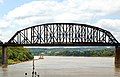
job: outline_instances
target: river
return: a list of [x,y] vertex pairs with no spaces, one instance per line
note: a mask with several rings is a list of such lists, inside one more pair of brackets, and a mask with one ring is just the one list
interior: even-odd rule
[[[120,77],[120,71],[119,69],[115,69],[114,66],[114,58],[112,57],[67,57],[51,56],[45,56],[44,59],[35,60],[35,70],[40,76],[41,77]],[[31,75],[32,69],[33,61],[27,61],[29,62],[24,62],[12,65],[9,65],[8,68],[1,68],[0,66],[0,77],[25,77],[25,73],[29,73],[28,74],[26,77],[32,77]]]

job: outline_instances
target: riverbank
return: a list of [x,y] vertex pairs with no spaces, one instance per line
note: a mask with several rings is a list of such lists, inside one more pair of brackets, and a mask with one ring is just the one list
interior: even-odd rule
[[[14,64],[15,64],[27,61],[32,60],[33,60],[34,55],[26,48],[22,47],[24,46],[19,46],[11,47],[13,46],[8,46],[7,49],[8,54],[7,52],[8,59],[8,63],[9,65]],[[0,63],[3,63],[2,62],[2,47],[0,47]],[[2,64],[0,64],[0,65],[1,65]]]
[[[32,60],[22,61],[14,61],[9,59],[8,61],[8,65],[11,65],[20,63],[25,62],[32,61],[33,59]],[[40,58],[40,56],[34,56],[34,60],[44,59],[45,58]],[[0,66],[2,66],[1,62],[3,61],[1,60],[0,59],[1,63],[0,61]]]

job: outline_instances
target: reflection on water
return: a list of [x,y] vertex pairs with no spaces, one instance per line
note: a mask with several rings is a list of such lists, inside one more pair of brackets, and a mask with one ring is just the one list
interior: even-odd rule
[[[110,57],[59,57],[47,56],[43,59],[37,60],[35,62],[35,68],[38,73],[39,73],[40,77],[120,77],[120,69],[116,68],[114,68],[114,58]],[[25,77],[24,73],[28,73],[28,76],[26,77],[31,77],[31,72],[33,71],[32,68],[32,61],[28,61],[30,62],[25,62],[17,64],[7,66],[9,67],[7,68],[0,68],[0,77]]]
[[116,76],[114,77],[120,77],[120,68],[115,68],[115,74]]
[[8,68],[2,68],[3,74],[2,72],[2,77],[8,77],[7,70],[8,72]]

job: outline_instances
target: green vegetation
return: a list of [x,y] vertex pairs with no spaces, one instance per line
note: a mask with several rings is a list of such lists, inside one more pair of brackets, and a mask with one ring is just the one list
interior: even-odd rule
[[114,49],[112,48],[108,48],[110,49],[106,48],[102,49],[103,48],[96,48],[98,49],[92,48],[91,49],[89,48],[90,49],[84,48],[49,48],[51,49],[47,48],[49,49],[45,48],[47,49],[43,48],[29,48],[30,51],[35,55],[39,55],[40,53],[44,53],[44,55],[49,56],[85,56],[90,57],[88,56],[94,57],[92,56],[97,57],[109,57],[114,56]]
[[[32,60],[33,59],[33,55],[32,54],[27,48],[19,47],[8,47],[7,51],[8,49],[8,64],[13,64],[25,61]],[[0,60],[2,57],[2,49],[0,46]],[[1,64],[1,59],[0,62]]]
[[114,56],[114,52],[111,50],[89,50],[85,51],[68,51],[54,52],[50,52],[45,55],[52,56],[81,56],[94,57],[107,57]]

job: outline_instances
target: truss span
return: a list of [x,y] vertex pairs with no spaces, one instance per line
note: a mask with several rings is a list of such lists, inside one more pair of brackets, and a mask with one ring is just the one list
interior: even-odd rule
[[10,45],[14,45],[18,44],[16,45],[28,46],[28,45],[34,46],[38,45],[36,46],[91,46],[89,45],[94,46],[98,46],[102,45],[103,46],[110,45],[114,45],[118,43],[119,43],[109,31],[96,27],[89,25],[84,24],[68,23],[46,23],[48,24],[43,24],[30,27],[24,29],[16,32],[14,36],[6,43]]

